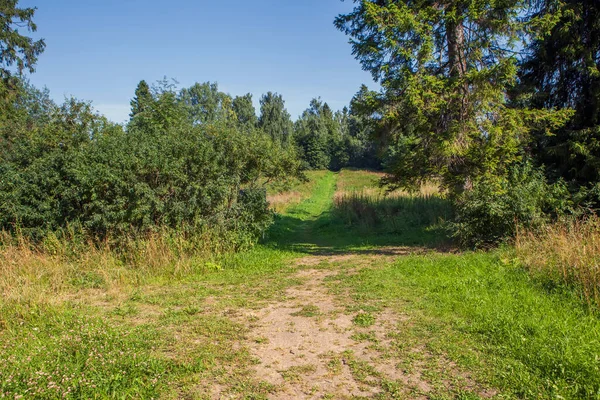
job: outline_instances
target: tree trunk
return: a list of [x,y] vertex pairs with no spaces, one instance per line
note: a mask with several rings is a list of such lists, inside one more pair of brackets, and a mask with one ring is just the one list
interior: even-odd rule
[[[449,74],[451,79],[458,82],[457,92],[452,96],[450,110],[448,117],[449,126],[455,136],[454,142],[458,148],[466,148],[469,144],[463,124],[468,117],[469,89],[469,85],[465,78],[467,73],[467,64],[465,52],[465,45],[464,24],[456,15],[452,15],[447,19],[446,28],[446,36],[448,47],[448,54]],[[470,190],[471,186],[469,175],[468,168],[462,156],[455,154],[450,157],[449,164],[450,171],[457,177],[461,177],[464,179],[459,179],[455,188],[455,192],[459,192]]]
[[467,72],[467,65],[465,53],[465,44],[464,27],[463,22],[447,21],[446,32],[448,47],[448,57],[450,73],[450,77],[462,81],[459,88],[460,92],[460,101],[458,107],[457,114],[453,116],[457,120],[463,120],[466,116],[468,101],[468,84],[464,79]]

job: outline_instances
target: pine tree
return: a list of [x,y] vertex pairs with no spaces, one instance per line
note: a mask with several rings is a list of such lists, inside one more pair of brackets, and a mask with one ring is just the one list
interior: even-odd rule
[[141,113],[146,113],[152,110],[152,104],[154,103],[154,99],[150,90],[150,88],[145,80],[139,81],[139,83],[135,91],[135,97],[130,101],[131,109],[130,117],[133,118],[137,115]]

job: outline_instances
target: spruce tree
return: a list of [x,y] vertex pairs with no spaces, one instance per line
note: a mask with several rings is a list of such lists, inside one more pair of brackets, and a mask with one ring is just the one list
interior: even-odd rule
[[527,50],[528,57],[522,66],[521,76],[522,90],[528,97],[530,105],[537,108],[572,108],[575,112],[564,129],[559,130],[556,135],[548,135],[543,131],[536,133],[534,150],[539,162],[549,167],[551,178],[563,178],[577,184],[574,186],[594,184],[600,179],[600,5],[596,0],[543,0],[538,11],[539,15],[558,18],[557,22],[547,35],[540,36],[530,43]]
[[439,179],[444,187],[456,196],[471,187],[478,177],[494,178],[506,176],[509,166],[521,158],[521,150],[534,121],[539,125],[541,121],[552,127],[560,124],[561,118],[548,112],[516,109],[507,104],[506,93],[516,83],[518,40],[533,28],[548,22],[542,18],[529,18],[528,0],[508,0],[499,2],[460,0],[356,0],[357,5],[351,13],[339,16],[335,22],[336,26],[350,36],[354,55],[382,86],[382,92],[368,101],[381,104],[377,111],[380,126],[394,147],[394,156],[388,164],[392,177],[388,183],[413,189],[429,179]]
[[4,0],[0,2],[0,78],[6,79],[12,76],[15,68],[19,75],[25,71],[34,72],[34,67],[37,61],[38,56],[42,53],[45,47],[45,43],[43,39],[35,41],[31,38],[20,34],[19,28],[24,27],[31,32],[35,32],[37,27],[33,20],[36,8],[17,8],[18,0]]
[[260,116],[258,122],[258,126],[266,133],[272,137],[272,139],[281,143],[288,143],[293,130],[293,124],[290,115],[285,107],[285,103],[282,96],[276,93],[269,92],[260,98]]
[[135,96],[130,103],[131,107],[131,111],[130,116],[132,118],[141,113],[146,113],[152,110],[152,104],[154,103],[154,99],[150,90],[150,88],[145,80],[139,81],[139,83],[135,91]]

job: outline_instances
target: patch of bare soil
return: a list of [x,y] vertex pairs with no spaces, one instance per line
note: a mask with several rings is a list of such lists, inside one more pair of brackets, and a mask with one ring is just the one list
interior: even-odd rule
[[424,248],[401,246],[383,246],[371,249],[352,250],[344,252],[321,250],[317,251],[315,255],[304,257],[297,260],[295,265],[302,266],[314,266],[326,263],[344,263],[351,261],[359,265],[370,264],[375,261],[380,261],[384,259],[388,261],[393,261],[396,257],[419,254],[424,254],[431,250]]
[[[329,292],[323,280],[336,273],[326,269],[302,269],[296,275],[304,281],[302,285],[288,289],[283,300],[245,316],[254,322],[248,345],[258,362],[255,366],[256,378],[274,385],[278,389],[269,397],[274,399],[327,398],[373,397],[381,391],[380,387],[361,376],[357,362],[363,367],[366,362],[371,375],[376,376],[378,382],[383,379],[404,382],[411,391],[428,389],[426,382],[420,380],[418,376],[407,376],[392,363],[385,359],[371,342],[352,339],[358,331],[368,331],[379,344],[389,342],[385,334],[401,321],[398,316],[386,311],[378,314],[374,325],[367,328],[358,328],[352,323],[356,313],[348,313],[344,304],[339,304]],[[301,265],[317,265],[323,262],[348,261],[350,256],[317,257],[301,259]]]

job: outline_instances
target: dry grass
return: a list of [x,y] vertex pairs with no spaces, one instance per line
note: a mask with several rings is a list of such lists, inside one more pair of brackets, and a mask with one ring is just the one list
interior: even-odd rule
[[541,274],[579,288],[588,304],[600,307],[600,218],[595,216],[582,221],[566,222],[549,225],[537,232],[519,232],[516,241],[516,250],[519,258],[532,272]]
[[428,197],[440,194],[439,185],[432,183],[423,184],[420,191],[416,193],[411,193],[401,190],[396,190],[392,192],[388,192],[386,188],[378,186],[380,181],[385,175],[383,172],[369,171],[342,170],[339,174],[336,190],[334,197],[334,202],[339,202],[345,197],[353,197],[358,195],[363,198],[369,198],[374,200],[387,198],[394,199],[412,197]]
[[30,301],[46,303],[50,300],[59,300],[61,294],[74,292],[83,289],[101,289],[112,290],[143,283],[152,278],[183,276],[190,273],[214,268],[210,261],[210,255],[216,253],[211,238],[198,238],[191,242],[184,238],[165,234],[150,234],[143,238],[125,239],[118,244],[118,248],[108,242],[100,243],[87,242],[79,243],[72,238],[58,239],[47,239],[44,243],[34,244],[22,238],[16,240],[7,233],[0,232],[0,292],[4,301]]
[[278,213],[283,213],[289,206],[300,203],[304,198],[303,194],[294,190],[289,192],[285,192],[269,195],[267,196],[267,200],[272,210]]

